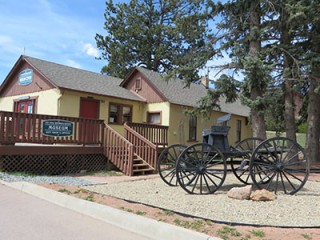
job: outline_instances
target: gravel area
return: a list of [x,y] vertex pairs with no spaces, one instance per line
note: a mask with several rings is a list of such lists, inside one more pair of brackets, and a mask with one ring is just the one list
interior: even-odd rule
[[28,176],[12,175],[7,173],[1,172],[0,173],[0,179],[7,182],[20,182],[25,181],[23,182],[40,183],[48,183],[65,185],[80,186],[90,185],[94,183],[91,182],[83,179],[73,177],[63,176]]
[[302,190],[294,195],[288,195],[280,194],[275,201],[267,202],[256,202],[249,200],[236,200],[227,197],[227,191],[233,187],[239,186],[239,182],[233,175],[228,175],[224,184],[215,194],[207,195],[193,195],[187,194],[181,187],[171,187],[167,185],[159,178],[127,182],[114,183],[84,187],[85,189],[96,192],[123,199],[146,204],[174,211],[217,221],[232,223],[239,223],[253,225],[289,227],[320,227],[320,182],[308,181]]

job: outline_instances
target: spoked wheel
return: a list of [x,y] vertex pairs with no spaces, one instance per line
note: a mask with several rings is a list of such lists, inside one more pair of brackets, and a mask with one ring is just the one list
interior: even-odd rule
[[234,174],[238,180],[245,184],[252,184],[252,181],[250,175],[250,169],[249,167],[252,154],[255,149],[259,144],[265,140],[263,139],[254,137],[252,138],[248,138],[241,141],[234,146],[235,151],[234,154],[231,159],[231,168]]
[[218,190],[223,183],[225,179],[227,171],[226,160],[222,153],[216,148],[211,145],[201,143],[192,145],[184,150],[179,157],[177,161],[176,170],[177,180],[180,186],[187,192],[191,194],[208,194],[213,193]]
[[165,183],[171,186],[175,186],[177,185],[176,174],[176,162],[179,156],[182,152],[183,150],[187,148],[187,146],[179,144],[174,144],[163,150],[160,155],[158,159],[157,169],[160,176]]
[[281,137],[277,137],[275,138],[267,139],[258,146],[253,153],[250,163],[250,172],[253,182],[256,186],[270,191],[274,191],[275,193],[282,192],[286,194],[293,194],[299,191],[305,184],[309,175],[309,162],[305,155],[303,148],[297,143],[287,138]]

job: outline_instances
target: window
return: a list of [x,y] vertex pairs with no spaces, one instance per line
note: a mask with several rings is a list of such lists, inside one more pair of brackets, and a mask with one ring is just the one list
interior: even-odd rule
[[141,83],[141,78],[137,78],[135,82],[135,89],[137,90],[141,90],[142,86],[141,87],[142,81]]
[[240,142],[241,140],[241,120],[237,120],[236,125],[236,142]]
[[189,141],[196,141],[197,131],[197,118],[195,116],[191,116],[189,119]]
[[147,119],[148,123],[155,124],[161,124],[161,113],[159,112],[148,112]]
[[131,122],[132,120],[132,108],[131,106],[113,103],[110,103],[109,108],[109,123],[119,124],[123,124],[125,122]]

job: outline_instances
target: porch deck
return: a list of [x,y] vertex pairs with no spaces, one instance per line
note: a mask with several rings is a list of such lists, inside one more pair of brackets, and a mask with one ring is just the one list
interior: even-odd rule
[[[92,171],[103,170],[100,168],[107,168],[110,162],[127,175],[155,173],[159,147],[160,148],[168,145],[167,136],[168,127],[149,124],[132,123],[124,125],[125,129],[125,138],[117,133],[109,126],[104,124],[103,120],[98,120],[37,114],[31,114],[0,111],[0,158],[0,170],[7,171],[25,171],[29,169],[32,172],[45,172],[45,174],[55,174],[68,173],[80,171]],[[65,121],[73,123],[72,133],[67,136],[49,136],[44,133],[44,127],[43,122],[48,120],[57,121]],[[43,171],[49,166],[50,171]],[[151,141],[145,137],[151,138]]]

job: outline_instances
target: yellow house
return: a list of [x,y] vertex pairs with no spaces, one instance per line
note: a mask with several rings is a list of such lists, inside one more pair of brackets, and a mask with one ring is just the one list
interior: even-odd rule
[[[240,100],[228,105],[222,98],[220,104],[221,110],[212,110],[209,121],[184,114],[184,110],[195,108],[202,96],[206,96],[208,90],[204,85],[192,83],[189,88],[185,88],[183,82],[177,79],[164,80],[159,73],[139,67],[134,68],[125,79],[121,79],[79,69],[23,55],[22,54],[0,87],[0,113],[12,112],[72,117],[87,119],[99,119],[104,121],[105,125],[107,140],[103,140],[103,154],[125,173],[129,175],[134,174],[134,161],[140,159],[152,167],[152,172],[156,168],[157,158],[157,152],[160,148],[177,143],[188,145],[202,141],[203,130],[207,129],[216,124],[217,120],[227,114],[231,117],[227,124],[230,128],[228,137],[230,145],[252,136],[252,130],[248,123],[249,109],[241,104]],[[121,149],[135,149],[122,151],[120,157],[118,145],[121,140]],[[22,114],[18,119],[21,126],[21,117],[29,117]],[[41,133],[36,141],[41,142]],[[136,169],[137,172],[146,170]]]
[[220,103],[221,111],[213,110],[209,121],[198,118],[191,118],[184,114],[184,110],[196,107],[200,98],[206,95],[208,90],[201,84],[191,84],[189,88],[185,88],[181,80],[176,79],[164,80],[159,73],[139,67],[133,69],[124,80],[87,71],[58,64],[22,55],[15,64],[0,88],[0,110],[53,115],[102,119],[119,133],[123,134],[123,122],[151,123],[168,126],[168,141],[169,145],[176,143],[189,144],[202,141],[202,130],[215,125],[218,118],[231,112],[232,116],[228,124],[230,126],[229,141],[231,145],[241,140],[251,136],[251,129],[248,123],[249,110],[238,101],[227,105],[223,99]]

